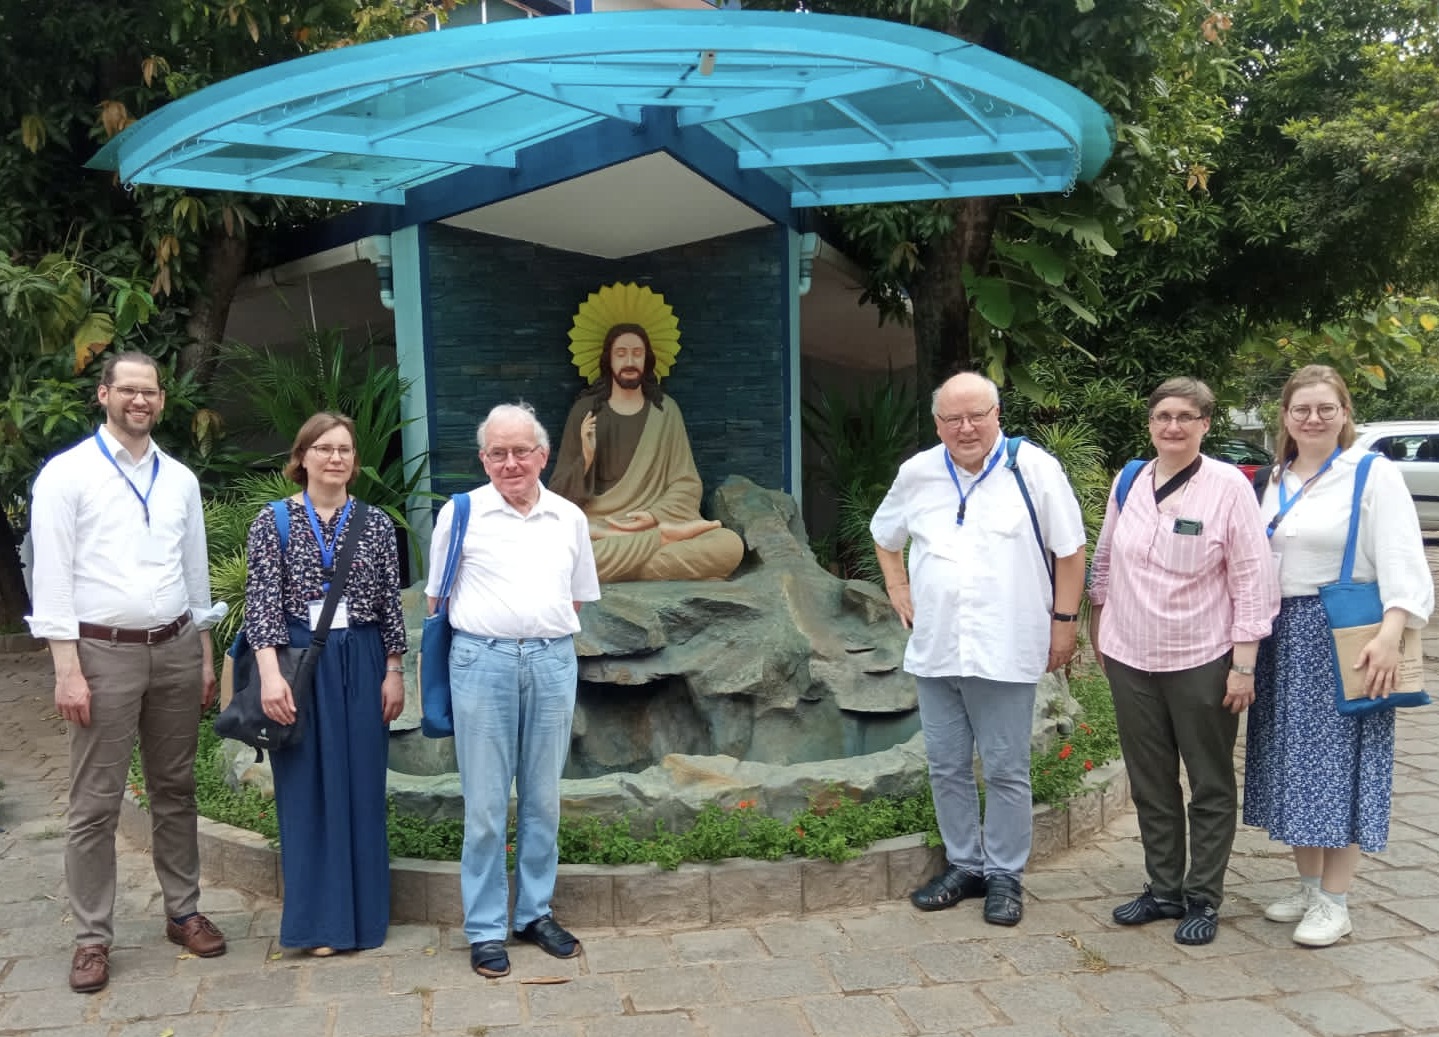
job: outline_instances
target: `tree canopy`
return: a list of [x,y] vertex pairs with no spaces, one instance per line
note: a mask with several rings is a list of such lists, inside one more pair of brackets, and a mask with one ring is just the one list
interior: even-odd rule
[[0,152],[0,453],[0,587],[0,628],[16,623],[24,605],[13,536],[23,525],[28,486],[45,458],[87,432],[94,419],[95,357],[108,348],[141,348],[169,369],[167,407],[157,438],[204,473],[218,420],[205,405],[205,386],[234,293],[254,242],[264,234],[314,220],[332,210],[316,202],[150,187],[128,188],[83,166],[103,142],[160,104],[245,71],[330,47],[428,29],[463,0],[113,0],[58,4],[43,0],[5,0],[0,5],[0,125],[6,134]]

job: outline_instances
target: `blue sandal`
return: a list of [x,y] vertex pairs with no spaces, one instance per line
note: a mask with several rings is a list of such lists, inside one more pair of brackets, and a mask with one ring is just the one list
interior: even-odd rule
[[502,978],[510,973],[510,963],[503,941],[493,940],[473,943],[470,949],[470,958],[472,970],[477,974],[486,978]]

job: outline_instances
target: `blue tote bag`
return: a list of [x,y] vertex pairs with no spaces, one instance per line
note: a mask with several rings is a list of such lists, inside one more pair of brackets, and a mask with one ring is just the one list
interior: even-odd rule
[[421,700],[421,730],[426,737],[441,738],[454,736],[454,727],[448,658],[452,639],[452,630],[448,616],[448,604],[458,569],[470,508],[469,494],[456,494],[452,499],[454,510],[447,556],[435,613],[424,620],[417,671]]
[[[1377,583],[1360,583],[1353,580],[1362,494],[1375,454],[1369,452],[1357,464],[1347,541],[1338,581],[1318,588],[1331,630],[1336,636],[1333,657],[1336,708],[1342,715],[1357,716],[1385,709],[1428,705],[1432,701],[1426,692],[1392,692],[1385,698],[1370,699],[1366,697],[1348,698],[1345,691],[1346,672],[1353,678],[1353,654],[1340,651],[1339,641],[1348,628],[1375,627],[1382,622],[1384,610]],[[1418,638],[1419,631],[1406,631],[1405,638]],[[1367,641],[1368,637],[1361,635],[1351,640]]]

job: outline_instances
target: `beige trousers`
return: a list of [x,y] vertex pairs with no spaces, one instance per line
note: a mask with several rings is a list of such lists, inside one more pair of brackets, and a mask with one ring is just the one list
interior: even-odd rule
[[65,867],[77,944],[112,944],[116,877],[116,830],[134,744],[138,735],[153,833],[152,856],[168,917],[180,917],[197,911],[199,895],[199,862],[194,767],[201,702],[202,653],[198,631],[191,623],[174,639],[156,646],[117,644],[81,637],[78,649],[81,668],[91,689],[90,726],[69,725],[70,784]]

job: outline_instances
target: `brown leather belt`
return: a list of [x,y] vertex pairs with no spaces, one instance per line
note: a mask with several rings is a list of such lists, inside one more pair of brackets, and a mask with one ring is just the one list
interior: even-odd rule
[[169,641],[178,635],[190,621],[188,614],[183,614],[169,624],[149,629],[127,629],[110,627],[84,622],[78,623],[79,635],[83,638],[106,641],[112,644],[127,644],[156,645]]

